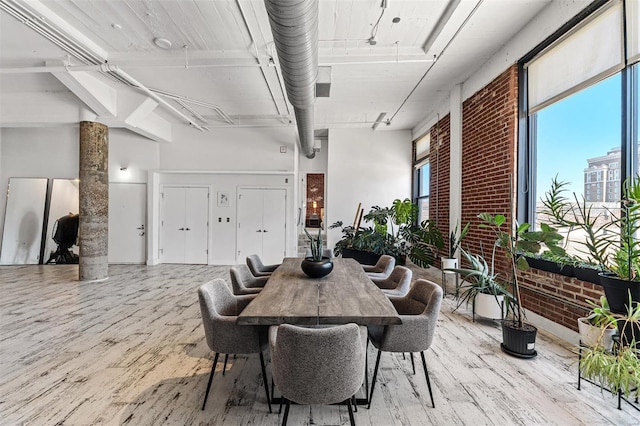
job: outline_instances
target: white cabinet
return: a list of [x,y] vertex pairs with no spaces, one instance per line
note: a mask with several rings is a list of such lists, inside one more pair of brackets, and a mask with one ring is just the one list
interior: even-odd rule
[[286,189],[267,189],[239,188],[238,193],[238,209],[237,213],[238,239],[238,250],[237,263],[244,263],[246,256],[257,253],[265,264],[281,263],[285,255],[286,245]]
[[163,263],[208,264],[208,228],[209,206],[209,189],[205,187],[189,187],[165,186],[162,191],[161,248],[161,259]]

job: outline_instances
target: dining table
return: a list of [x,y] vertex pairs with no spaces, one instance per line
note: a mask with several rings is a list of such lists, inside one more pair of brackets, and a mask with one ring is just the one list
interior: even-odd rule
[[[272,325],[289,324],[308,326],[336,325],[350,323],[361,325],[397,325],[402,323],[398,313],[388,298],[370,279],[356,260],[349,258],[332,258],[333,268],[331,273],[321,278],[310,278],[301,269],[302,258],[285,258],[280,266],[272,273],[263,289],[243,310],[237,317],[237,325]],[[364,392],[365,398],[355,398],[356,405],[366,405],[369,401],[368,372],[365,375]],[[272,385],[272,403],[280,403],[283,399],[274,397]],[[368,370],[368,356],[365,356],[365,369]]]
[[261,291],[238,316],[237,323],[244,325],[278,325],[283,323],[298,325],[315,325],[355,323],[361,325],[395,325],[403,323],[396,310],[385,294],[370,280],[359,263],[352,258],[332,258],[334,266],[330,274],[321,278],[309,278],[301,269],[302,258],[285,258],[280,266],[274,271]]

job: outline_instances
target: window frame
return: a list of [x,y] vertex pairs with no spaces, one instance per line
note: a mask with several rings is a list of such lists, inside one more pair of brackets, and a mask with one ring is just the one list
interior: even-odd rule
[[[528,78],[526,65],[546,49],[563,38],[575,28],[581,25],[600,9],[607,4],[610,0],[597,0],[593,2],[519,60],[517,64],[518,70],[518,138],[517,174],[518,178],[516,198],[516,218],[521,223],[526,222],[534,225],[536,202],[536,194],[532,189],[536,184],[537,152],[537,117],[535,113],[529,117],[528,102]],[[636,88],[637,94],[638,81],[637,74],[640,74],[640,62],[633,64],[628,64],[621,70],[622,124],[620,145],[621,149],[620,190],[624,181],[631,171],[638,172],[639,165],[633,164],[633,159],[637,157],[638,145],[632,142],[629,148],[629,141],[638,140],[632,138],[634,132],[638,132],[637,113],[631,115],[638,107],[638,98],[630,91]],[[596,84],[600,81],[592,82],[589,87]],[[639,70],[634,74],[635,67]]]

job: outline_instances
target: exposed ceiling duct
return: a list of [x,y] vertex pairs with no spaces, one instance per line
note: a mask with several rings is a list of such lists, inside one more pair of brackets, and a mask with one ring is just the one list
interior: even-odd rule
[[288,98],[293,106],[298,128],[301,152],[309,158],[313,158],[315,154],[313,149],[314,135],[314,118],[315,88],[318,70],[318,0],[265,0],[266,7]]

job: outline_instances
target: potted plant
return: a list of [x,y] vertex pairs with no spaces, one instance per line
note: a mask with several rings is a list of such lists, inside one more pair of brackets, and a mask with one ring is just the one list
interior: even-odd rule
[[458,223],[450,234],[449,239],[449,252],[447,257],[442,256],[441,261],[443,270],[449,270],[453,269],[458,268],[458,260],[456,256],[458,250],[461,246],[461,242],[469,231],[470,223],[467,223],[458,234]]
[[585,301],[593,307],[589,315],[585,317],[578,318],[578,326],[580,337],[580,341],[583,346],[594,347],[601,344],[607,351],[611,351],[613,346],[613,336],[617,334],[617,329],[615,320],[613,320],[606,297],[601,295],[599,305],[589,299]]
[[602,236],[607,234],[608,223],[601,213],[594,213],[591,204],[587,203],[584,197],[579,201],[577,195],[573,193],[573,203],[564,194],[569,183],[564,181],[559,181],[556,175],[552,180],[550,189],[546,192],[542,202],[544,207],[541,212],[549,220],[551,224],[566,232],[565,249],[570,240],[570,234],[575,230],[579,230],[585,235],[585,239],[576,241],[582,246],[577,250],[587,257],[577,255],[569,256],[559,263],[571,263],[569,259],[573,258],[573,272],[577,279],[598,284],[600,283],[599,273],[604,271],[606,261],[608,244],[607,240],[603,240]]
[[620,333],[620,337],[614,340],[612,349],[608,350],[601,344],[586,348],[579,348],[581,355],[579,367],[581,376],[598,383],[601,387],[606,388],[614,394],[620,392],[628,398],[632,396],[640,397],[640,350],[639,345],[640,341],[638,333],[640,329],[640,304],[634,304],[629,299],[626,315],[612,313],[608,322],[617,322]]
[[333,263],[331,259],[327,257],[323,257],[323,241],[321,231],[321,229],[318,230],[318,237],[312,237],[306,229],[304,231],[309,239],[312,256],[304,258],[301,264],[301,268],[306,275],[312,278],[319,278],[328,275],[333,269]]
[[503,342],[501,346],[503,351],[514,356],[525,358],[531,358],[536,356],[535,343],[537,328],[524,322],[525,313],[522,304],[521,296],[518,279],[518,270],[525,270],[529,268],[523,253],[538,253],[544,244],[549,248],[553,247],[558,240],[558,233],[551,228],[540,231],[529,231],[530,224],[526,223],[518,224],[515,220],[509,225],[505,216],[500,214],[494,215],[487,213],[482,213],[477,216],[482,220],[480,227],[490,229],[496,237],[495,245],[503,250],[508,261],[510,290],[511,295],[507,308],[510,318],[502,321]]
[[606,235],[600,238],[606,243],[607,253],[605,257],[605,267],[610,273],[604,272],[600,274],[600,282],[603,287],[611,308],[612,312],[623,313],[633,308],[626,303],[637,305],[640,301],[640,239],[637,235],[640,231],[640,176],[632,180],[626,180],[623,186],[623,197],[621,204],[620,213],[608,210],[612,218],[610,228],[619,231],[612,236]]
[[476,314],[486,318],[497,319],[502,319],[504,315],[504,298],[509,295],[504,286],[499,280],[498,274],[494,272],[494,265],[495,245],[490,267],[481,255],[474,255],[462,249],[460,251],[463,257],[470,266],[467,268],[455,268],[450,271],[460,273],[463,278],[457,300],[457,304],[454,311],[464,304],[472,303],[474,319]]
[[335,255],[356,257],[350,250],[354,249],[375,254],[375,258],[371,256],[364,262],[357,258],[361,263],[374,264],[380,256],[384,254],[393,256],[398,264],[404,264],[407,256],[419,267],[428,267],[434,263],[436,253],[443,245],[442,237],[437,228],[428,221],[417,223],[418,207],[408,199],[403,200],[395,199],[391,207],[374,206],[363,218],[368,222],[372,222],[373,226],[355,228],[351,226],[343,228],[341,220],[330,226],[330,229],[340,227],[343,235],[342,239],[336,243],[334,250]]

